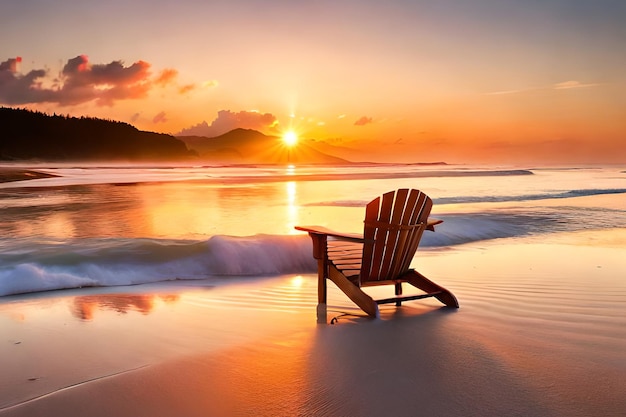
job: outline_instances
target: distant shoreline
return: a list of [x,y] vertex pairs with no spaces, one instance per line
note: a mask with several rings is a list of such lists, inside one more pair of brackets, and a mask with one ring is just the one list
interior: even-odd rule
[[58,177],[57,175],[49,174],[27,169],[5,168],[0,168],[0,183],[20,181],[35,179],[47,178]]
[[[452,170],[439,169],[435,170],[397,172],[357,172],[338,174],[333,172],[279,175],[260,177],[255,177],[255,182],[268,182],[283,181],[287,178],[291,181],[315,181],[373,179],[427,178],[442,177],[460,177],[505,176],[534,175],[531,170],[521,169],[499,170],[474,170],[470,169]],[[36,179],[57,178],[65,176],[41,171],[34,167],[0,167],[0,184],[5,183],[31,180]],[[80,167],[86,169],[113,168],[129,168],[133,169],[150,168],[157,168],[157,165],[137,166],[138,165],[122,166],[105,165],[99,166],[81,166],[73,163],[70,167]],[[440,163],[434,164],[413,163],[411,164],[357,164],[348,166],[369,166],[373,167],[396,166],[436,166]],[[218,178],[222,183],[229,182],[239,182],[250,177],[243,175],[232,175]],[[241,167],[248,167],[271,166],[262,164],[250,165],[242,165],[234,164],[210,167],[206,166],[200,168]],[[201,178],[187,178],[188,182],[196,179],[207,180],[206,176]],[[168,165],[161,168],[168,169],[177,168],[176,166]],[[133,180],[120,182],[145,182]],[[99,183],[108,183],[107,179]],[[115,179],[114,183],[121,183]],[[93,184],[93,179],[88,182]],[[154,181],[153,177],[148,181]],[[75,186],[77,183],[70,184]]]

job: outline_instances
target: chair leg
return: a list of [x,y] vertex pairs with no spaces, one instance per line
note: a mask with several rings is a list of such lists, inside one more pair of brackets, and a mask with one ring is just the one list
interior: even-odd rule
[[339,271],[331,265],[329,268],[329,278],[356,304],[366,313],[373,318],[379,318],[379,311],[377,303],[357,286],[350,281]]
[[317,323],[327,323],[327,293],[326,270],[326,264],[324,259],[318,259],[318,294],[317,317]]
[[[402,289],[402,284],[401,282],[397,282],[395,285],[395,295],[397,296],[401,296],[403,292]],[[401,300],[397,300],[396,302],[396,306],[401,306],[402,301]]]
[[317,316],[317,323],[322,324],[327,324],[327,304],[325,303],[321,303],[317,305],[316,318]]
[[430,280],[415,270],[410,270],[402,276],[402,279],[423,291],[430,293],[440,291],[441,293],[434,296],[436,298],[446,306],[451,307],[458,308],[459,306],[457,299],[450,291]]
[[319,259],[318,262],[318,304],[327,304],[327,294],[326,271],[326,263],[323,259]]

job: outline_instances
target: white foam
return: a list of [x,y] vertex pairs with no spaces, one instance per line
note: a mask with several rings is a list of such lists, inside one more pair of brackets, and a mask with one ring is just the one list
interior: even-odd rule
[[59,245],[55,244],[53,250],[44,245],[28,253],[28,259],[40,259],[40,261],[22,262],[22,255],[0,268],[0,296],[23,293],[90,286],[118,286],[179,279],[205,279],[215,276],[256,276],[291,273],[307,273],[315,271],[315,262],[311,255],[310,239],[306,235],[280,236],[259,235],[250,237],[215,236],[204,242],[159,241],[142,239],[107,240],[105,245],[98,241]]
[[[297,273],[316,273],[316,264],[312,254],[310,238],[306,234],[296,235],[259,235],[244,237],[217,235],[204,241],[161,239],[80,239],[68,242],[29,243],[28,247],[13,249],[5,254],[0,270],[0,296],[21,293],[90,286],[119,286],[180,279],[209,279],[216,276],[258,276]],[[626,227],[626,219],[620,222],[613,212],[599,213],[583,222],[575,221],[585,214],[579,209],[553,211],[545,207],[539,211],[464,213],[436,215],[444,220],[435,233],[424,233],[420,248],[451,247],[477,241],[580,230],[592,228]]]

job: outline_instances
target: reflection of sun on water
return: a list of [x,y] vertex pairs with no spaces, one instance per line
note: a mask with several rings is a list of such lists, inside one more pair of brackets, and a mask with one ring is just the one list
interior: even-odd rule
[[290,206],[294,205],[296,197],[297,191],[296,181],[290,181],[286,183],[287,204]]
[[288,230],[292,233],[296,233],[294,228],[298,221],[298,207],[296,203],[297,191],[297,182],[293,181],[285,182],[286,188],[286,196],[287,216]]
[[304,278],[300,275],[296,276],[291,279],[291,283],[292,287],[297,288],[301,288],[304,282]]

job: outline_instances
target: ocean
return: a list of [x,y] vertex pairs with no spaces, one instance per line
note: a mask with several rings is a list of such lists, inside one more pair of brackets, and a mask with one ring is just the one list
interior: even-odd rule
[[56,177],[0,183],[0,296],[73,288],[123,286],[175,280],[198,280],[218,285],[231,277],[248,279],[289,274],[314,274],[316,269],[308,236],[293,229],[297,225],[320,225],[348,232],[361,232],[365,204],[386,191],[401,188],[417,188],[427,193],[435,201],[431,216],[444,220],[434,233],[425,233],[415,263],[422,252],[461,250],[465,245],[483,241],[526,239],[550,242],[562,234],[585,231],[626,229],[626,171],[618,167],[534,168],[449,165],[364,165],[353,166],[204,166],[200,167],[154,166],[42,166],[29,167]]

